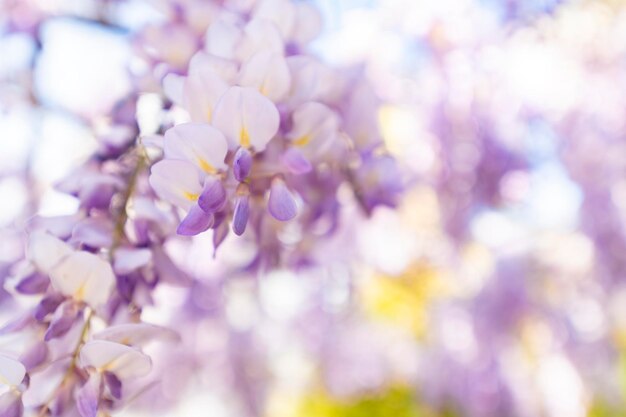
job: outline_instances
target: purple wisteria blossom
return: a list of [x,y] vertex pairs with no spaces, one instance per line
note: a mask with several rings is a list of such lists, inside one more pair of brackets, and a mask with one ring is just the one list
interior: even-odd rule
[[[24,353],[17,356],[0,356],[0,381],[10,389],[0,400],[1,416],[69,416],[94,417],[113,414],[158,385],[163,355],[151,357],[149,341],[166,350],[184,342],[186,326],[160,326],[143,317],[153,307],[160,287],[178,287],[192,295],[204,284],[175,259],[170,246],[182,243],[185,236],[211,235],[213,261],[223,276],[238,274],[251,276],[290,266],[312,265],[307,252],[299,246],[320,244],[340,227],[340,189],[347,187],[366,217],[379,205],[394,206],[405,180],[380,141],[373,108],[356,115],[351,108],[351,84],[357,82],[362,73],[330,67],[308,52],[307,44],[320,32],[320,14],[310,4],[285,0],[252,1],[166,1],[158,6],[164,20],[146,25],[131,36],[135,65],[129,67],[134,87],[106,116],[89,121],[97,134],[98,150],[82,165],[55,186],[78,201],[77,213],[67,216],[35,216],[28,220],[25,257],[11,265],[6,289],[30,300],[30,306],[2,328],[2,334],[18,336]],[[223,326],[235,346],[231,359],[232,385],[250,415],[261,415],[262,393],[251,387],[247,369],[255,350],[254,335],[236,330]],[[217,248],[237,241],[250,246],[252,256],[237,268],[228,267]],[[143,96],[152,94],[159,104],[153,128],[147,128],[141,118]],[[185,320],[192,324],[205,317],[220,317],[226,312],[210,308],[204,303]],[[287,245],[282,241],[289,228],[297,228],[300,238]],[[361,117],[371,127],[355,136],[350,135]],[[219,307],[222,303],[219,291],[210,296]],[[320,224],[335,225],[320,235]]]

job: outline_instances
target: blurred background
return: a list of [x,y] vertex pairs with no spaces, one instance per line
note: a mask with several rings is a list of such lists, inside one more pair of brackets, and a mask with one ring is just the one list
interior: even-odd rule
[[[262,389],[266,397],[261,414],[270,417],[515,417],[607,417],[626,415],[626,2],[616,0],[316,0],[323,18],[322,34],[312,43],[315,54],[332,66],[361,66],[383,103],[377,115],[387,147],[410,174],[411,184],[397,209],[377,209],[370,219],[359,219],[328,244],[352,250],[324,258],[324,267],[303,276],[287,271],[274,271],[259,281],[258,294],[264,316],[253,313],[247,283],[234,282],[224,292],[227,325],[254,331],[257,342],[225,341],[218,319],[209,317],[187,328],[175,309],[188,299],[171,288],[158,292],[155,307],[144,314],[155,322],[176,323],[192,348],[185,352],[167,346],[156,354],[168,359],[157,404],[138,398],[136,405],[119,412],[124,417],[157,415],[178,416],[237,416],[240,399],[233,391]],[[142,70],[131,38],[165,19],[157,1],[0,0],[0,271],[22,256],[24,224],[34,215],[71,215],[79,202],[53,188],[93,152],[114,104],[130,92],[133,72]],[[230,342],[244,347],[261,364],[243,389],[221,367],[221,357],[239,352]],[[171,249],[191,272],[201,277],[215,264],[202,258],[202,238]],[[154,97],[146,93],[137,109],[140,124],[154,123]],[[322,291],[322,305],[312,309],[310,300]],[[323,349],[310,349],[311,339],[324,340]],[[0,304],[3,317],[10,316],[10,304]],[[206,358],[199,373],[197,357]]]

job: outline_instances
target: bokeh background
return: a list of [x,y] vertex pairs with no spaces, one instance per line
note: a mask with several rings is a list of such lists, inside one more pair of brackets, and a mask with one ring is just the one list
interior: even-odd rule
[[[235,342],[254,350],[262,367],[251,364],[250,390],[264,389],[267,399],[260,412],[267,417],[515,417],[618,417],[626,414],[626,3],[618,0],[316,0],[325,22],[313,50],[332,66],[362,66],[383,104],[377,113],[385,143],[407,173],[410,185],[397,209],[378,209],[366,220],[346,209],[347,225],[319,257],[323,266],[305,276],[286,271],[276,271],[257,281],[260,303],[252,302],[250,284],[234,280],[222,293],[228,326],[255,331],[256,343],[225,341],[217,317],[189,325],[175,312],[187,299],[169,287],[158,293],[154,308],[144,312],[152,321],[176,325],[193,349],[162,348],[157,354],[167,359],[156,402],[149,397],[120,412],[120,416],[238,416],[238,399],[219,360]],[[0,0],[0,271],[22,256],[24,224],[34,215],[70,215],[78,209],[78,201],[53,189],[96,148],[96,139],[113,106],[131,90],[131,70],[141,65],[134,56],[133,35],[164,19],[156,1]],[[170,248],[183,266],[210,284],[213,261],[202,255],[207,242],[201,238]],[[155,124],[156,93],[142,96],[137,114],[141,125]],[[6,299],[0,305],[1,317],[10,317],[16,301]],[[224,249],[227,262],[240,262],[243,251]],[[308,349],[310,339],[326,341],[321,352]],[[209,358],[198,372],[198,355]],[[311,298],[324,301],[311,309]]]

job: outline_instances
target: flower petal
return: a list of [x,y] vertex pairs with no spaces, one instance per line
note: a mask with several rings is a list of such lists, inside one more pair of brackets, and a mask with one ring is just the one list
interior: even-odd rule
[[257,151],[262,151],[278,131],[279,123],[279,115],[278,111],[273,103],[254,89],[234,86],[230,88],[221,99],[216,108],[213,124],[224,133],[229,142],[230,148],[235,149],[239,146],[252,147]]
[[224,19],[220,19],[209,26],[205,36],[205,49],[208,53],[222,58],[231,59],[235,58],[236,45],[240,42],[242,35],[241,29],[234,23]]
[[20,357],[20,361],[25,367],[29,372],[33,369],[44,363],[48,357],[48,344],[42,341],[37,342],[23,353]]
[[281,221],[287,221],[293,219],[297,213],[297,205],[294,197],[290,190],[287,187],[283,180],[279,178],[275,178],[272,182],[269,198],[268,208],[273,217]]
[[309,3],[300,2],[295,4],[296,12],[296,21],[291,34],[291,40],[298,44],[302,45],[307,43],[314,39],[321,32],[322,26],[322,19],[319,10]]
[[16,291],[22,294],[30,294],[28,295],[44,293],[48,287],[49,283],[49,278],[45,275],[41,273],[37,272],[34,270],[19,280],[19,281],[15,286]]
[[177,229],[177,234],[184,236],[195,236],[209,229],[212,225],[214,221],[213,214],[206,212],[196,204],[192,206],[187,215],[180,223]]
[[202,171],[208,174],[214,174],[219,170],[225,170],[227,166],[224,161],[228,148],[226,140],[223,134],[211,125],[203,123],[185,123],[174,126],[165,132],[164,148],[166,158],[173,159],[186,160],[194,164]]
[[116,375],[110,372],[106,371],[103,374],[103,379],[110,392],[113,397],[117,399],[121,399],[122,395],[122,383]]
[[185,80],[185,77],[173,73],[169,73],[164,77],[162,82],[163,86],[163,91],[166,97],[174,103],[178,105],[182,105],[183,97],[183,88]]
[[312,170],[312,166],[310,162],[306,158],[299,149],[293,147],[286,150],[281,159],[286,168],[292,173],[296,175],[301,175],[309,172]]
[[198,198],[202,190],[199,170],[192,164],[186,161],[178,160],[162,160],[152,166],[149,182],[159,197],[187,210],[193,205]]
[[283,38],[286,38],[290,36],[293,30],[296,16],[296,10],[293,2],[289,0],[260,0],[257,4],[257,6],[254,11],[254,18],[267,20],[275,24]]
[[180,336],[173,330],[165,327],[147,323],[128,323],[113,326],[94,334],[93,338],[99,340],[106,340],[127,345],[136,346],[143,346],[153,340],[172,341],[176,341],[180,340]]
[[333,143],[338,135],[339,123],[338,116],[329,108],[321,103],[313,102],[308,102],[298,107],[293,114],[293,126],[287,137],[296,146],[301,149],[304,154],[310,157],[318,157],[324,154]]
[[61,294],[53,293],[48,295],[41,299],[41,300],[35,309],[34,316],[37,321],[43,321],[48,314],[55,312],[59,305],[64,301],[65,297]]
[[152,364],[150,357],[138,350],[123,344],[102,340],[93,340],[85,344],[82,348],[80,354],[81,363],[85,366],[91,366],[102,372],[106,371],[114,373],[121,380],[128,378],[144,376],[150,372]]
[[269,51],[260,51],[251,57],[243,66],[239,78],[239,85],[246,87],[251,87],[256,89],[271,100],[277,102],[283,99],[289,91],[291,79],[290,73],[285,59],[281,54]]
[[112,220],[102,217],[90,217],[80,221],[74,228],[72,232],[72,243],[79,243],[94,248],[99,248],[110,247],[113,242],[113,225]]
[[24,408],[20,394],[12,390],[5,393],[0,396],[0,417],[23,417]]
[[241,182],[245,181],[250,173],[252,166],[253,159],[251,153],[245,147],[240,147],[237,151],[234,157],[233,162],[233,169],[234,175],[237,181]]
[[212,213],[221,210],[224,206],[226,202],[226,191],[222,182],[219,178],[211,176],[206,177],[203,190],[198,200],[198,204],[206,213]]
[[265,51],[277,53],[282,55],[285,49],[283,39],[277,26],[269,20],[262,18],[254,18],[245,26],[243,35],[238,44],[238,48],[236,54],[240,61],[246,61],[255,54],[260,51]]
[[78,311],[74,302],[70,301],[64,303],[61,307],[57,309],[44,336],[46,342],[56,338],[64,336],[76,322],[78,317]]
[[249,195],[239,195],[236,199],[233,216],[232,227],[235,234],[239,236],[244,233],[247,225],[249,214]]
[[148,264],[152,259],[152,252],[150,249],[144,248],[137,249],[120,247],[114,252],[114,271],[118,274],[127,274]]
[[97,417],[99,401],[99,395],[101,380],[100,375],[90,375],[90,376],[86,383],[76,391],[76,406],[81,417]]
[[72,297],[78,301],[84,301],[94,308],[106,303],[115,284],[115,277],[111,265],[94,254],[82,251],[73,253],[62,260],[50,273],[50,278],[52,286],[58,291],[65,295]]
[[219,76],[223,81],[230,85],[234,82],[238,72],[238,64],[234,61],[209,54],[203,51],[200,51],[194,55],[189,64],[189,73],[195,73],[212,72]]
[[11,386],[16,386],[20,384],[25,376],[26,370],[22,363],[14,359],[4,355],[0,355],[0,384]]
[[59,239],[47,233],[37,231],[32,233],[29,238],[28,251],[28,258],[34,263],[37,268],[43,272],[49,272],[55,265],[59,263],[61,259],[73,252],[73,250],[71,246]]
[[189,76],[185,79],[183,87],[183,106],[189,113],[192,121],[197,122],[211,122],[213,115],[215,106],[223,94],[228,88],[228,84],[216,73],[210,69],[205,69],[207,70],[190,72]]
[[290,69],[292,79],[291,83],[290,100],[291,105],[294,106],[309,101],[318,101],[331,102],[337,99],[343,92],[341,81],[333,71],[326,66],[322,65],[319,61],[309,56],[303,55],[295,55],[287,58],[287,63]]

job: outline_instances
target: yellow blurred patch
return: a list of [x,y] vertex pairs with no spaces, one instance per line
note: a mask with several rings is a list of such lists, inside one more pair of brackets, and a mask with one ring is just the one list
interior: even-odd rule
[[375,318],[383,319],[391,321],[395,324],[409,329],[419,338],[425,337],[427,328],[428,306],[435,299],[448,294],[449,289],[438,271],[426,264],[417,264],[412,266],[403,274],[395,277],[387,276],[375,276],[363,286],[362,293],[363,305],[366,313]]
[[395,387],[379,394],[371,395],[348,400],[337,399],[322,391],[311,394],[303,399],[296,413],[289,417],[435,417],[435,414],[427,412],[420,406],[412,391],[408,388],[402,387]]
[[587,413],[587,417],[621,417],[626,415],[626,411],[623,406],[610,405],[603,401],[595,399],[592,404]]

